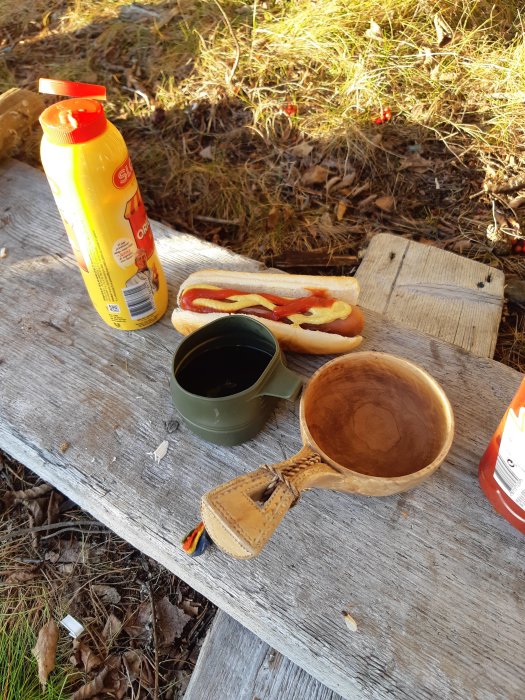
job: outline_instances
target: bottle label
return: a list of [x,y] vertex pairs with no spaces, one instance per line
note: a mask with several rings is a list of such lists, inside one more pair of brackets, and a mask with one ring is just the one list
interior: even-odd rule
[[109,123],[107,129],[97,142],[80,144],[78,150],[83,156],[71,158],[67,149],[50,144],[44,139],[42,143],[46,173],[63,219],[77,261],[92,302],[102,319],[111,327],[130,331],[147,327],[160,318],[167,306],[167,286],[155,245],[151,228],[129,156],[121,139],[115,137],[116,130]]
[[121,189],[125,187],[132,179],[134,176],[134,171],[129,156],[127,156],[123,163],[116,168],[113,174],[113,184],[116,188]]
[[127,203],[124,214],[125,219],[129,222],[137,247],[145,251],[148,259],[153,255],[155,248],[153,235],[139,189],[137,188],[136,192]]
[[502,436],[494,473],[494,478],[503,491],[521,508],[525,509],[525,407],[521,406],[517,415],[513,409],[509,410]]

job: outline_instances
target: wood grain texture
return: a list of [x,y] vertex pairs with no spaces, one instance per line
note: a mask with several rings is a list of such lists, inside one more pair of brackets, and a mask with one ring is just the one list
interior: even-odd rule
[[504,273],[480,263],[431,246],[421,244],[388,234],[379,234],[372,239],[366,258],[356,274],[362,286],[359,303],[366,308],[380,313],[392,320],[457,345],[480,357],[493,357],[503,302]]
[[198,660],[183,700],[252,700],[256,698],[260,700],[341,700],[341,697],[316,680],[298,666],[274,650],[253,634],[222,611],[218,611],[200,652]]
[[[7,247],[10,255],[0,262],[0,383],[0,447],[62,491],[129,542],[156,559],[256,634],[345,698],[413,700],[500,699],[518,700],[524,694],[525,592],[522,536],[490,508],[477,483],[477,463],[522,377],[517,372],[491,360],[476,358],[446,343],[387,321],[369,310],[363,349],[390,352],[417,362],[444,384],[458,420],[456,438],[447,462],[420,488],[393,497],[371,498],[326,491],[309,491],[287,517],[261,556],[248,562],[235,561],[214,548],[198,559],[188,558],[179,547],[181,538],[199,518],[199,500],[203,492],[263,462],[275,462],[294,454],[300,446],[298,404],[282,403],[259,437],[235,448],[213,447],[192,436],[184,427],[169,435],[164,422],[175,416],[169,400],[168,367],[179,337],[168,320],[178,285],[190,271],[206,266],[256,268],[256,264],[154,223],[158,247],[170,284],[171,304],[163,321],[141,332],[121,332],[105,327],[92,309],[44,177],[29,167],[11,162],[0,166],[0,245]],[[289,355],[289,366],[308,377],[324,359]],[[160,464],[155,463],[151,452],[166,438],[170,449]],[[359,624],[357,633],[349,632],[340,613],[347,608]],[[64,440],[72,446],[63,455],[59,449]]]
[[[331,691],[255,636],[221,610],[216,617],[201,651],[184,700],[198,700],[211,696],[217,700],[251,700],[255,696],[265,700],[291,700],[323,698]],[[383,233],[374,238],[356,274],[362,285],[360,301],[388,317],[393,308],[388,304],[398,283],[399,271],[410,245],[413,258],[423,257],[427,248],[419,244],[412,244],[405,239]],[[476,297],[476,306],[485,308],[483,336],[478,335],[478,355],[493,356],[499,321],[492,312],[498,295],[503,296],[503,283],[491,287],[491,299],[485,292]],[[452,321],[457,326],[466,327],[471,322],[470,305],[454,306],[453,319],[449,318],[449,306],[444,303],[434,307],[433,330],[446,338]],[[439,265],[439,270],[454,257],[437,249],[429,261]],[[459,283],[469,276],[472,267],[470,261],[465,261],[456,277]],[[265,677],[270,679],[262,694],[254,692],[262,668]],[[408,325],[417,328],[419,324],[426,325],[426,317],[417,313],[410,316]],[[467,350],[471,349],[471,338],[463,334],[455,337],[456,342]],[[417,286],[404,288],[404,297],[417,296]],[[478,266],[475,271],[486,278],[488,269],[483,265],[481,272]],[[465,295],[457,283],[456,292],[458,299]],[[464,313],[466,317],[463,324],[461,318]]]

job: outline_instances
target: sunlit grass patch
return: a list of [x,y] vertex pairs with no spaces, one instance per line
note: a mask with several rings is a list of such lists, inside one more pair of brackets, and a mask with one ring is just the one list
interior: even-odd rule
[[42,601],[46,598],[42,586],[33,586],[29,583],[15,587],[4,584],[0,585],[0,697],[4,700],[64,700],[70,694],[66,692],[72,669],[67,664],[67,650],[71,643],[65,640],[59,643],[57,664],[55,670],[50,674],[45,691],[41,689],[38,677],[36,661],[32,654],[39,630],[49,618],[49,613]]
[[[408,235],[411,229],[424,236],[455,226],[480,243],[476,254],[483,255],[483,233],[469,224],[468,211],[483,208],[490,224],[490,200],[482,194],[484,177],[514,177],[523,165],[525,86],[522,3],[515,0],[386,0],[382,3],[350,0],[156,0],[140,4],[125,0],[54,0],[51,4],[21,2],[17,11],[0,22],[0,83],[33,87],[40,75],[104,83],[108,89],[107,113],[125,136],[152,216],[263,259],[282,250],[344,245],[354,254],[362,239],[385,228]],[[305,187],[302,177],[315,164],[326,169],[326,181]],[[373,194],[395,196],[396,206],[391,215],[373,207]],[[326,183],[356,172],[356,187],[335,192]],[[421,155],[429,168],[401,168],[411,154]],[[297,157],[292,149],[303,142],[313,147],[307,156]],[[377,125],[388,107],[392,119]]]

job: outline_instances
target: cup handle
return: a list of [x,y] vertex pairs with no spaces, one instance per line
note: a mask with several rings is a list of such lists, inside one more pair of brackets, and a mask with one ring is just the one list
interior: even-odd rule
[[213,541],[228,554],[240,559],[247,559],[257,556],[262,550],[286,513],[296,502],[300,496],[301,491],[315,484],[317,477],[336,474],[335,470],[323,463],[319,455],[307,447],[303,447],[295,456],[288,460],[272,465],[263,465],[255,471],[238,477],[210,491],[202,497],[201,506],[202,520]]
[[284,364],[280,364],[274,371],[270,379],[257,396],[271,396],[291,400],[295,400],[299,394],[303,384],[303,380],[299,375],[287,368]]

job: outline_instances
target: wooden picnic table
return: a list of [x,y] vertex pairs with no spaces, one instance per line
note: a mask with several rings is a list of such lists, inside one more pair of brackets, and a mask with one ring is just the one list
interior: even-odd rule
[[[0,167],[0,246],[7,247],[8,257],[0,262],[0,381],[0,447],[33,470],[135,546],[156,559],[245,626],[344,697],[353,699],[522,698],[525,689],[524,626],[525,593],[521,535],[494,513],[477,485],[477,464],[522,375],[481,355],[488,355],[501,309],[502,275],[474,262],[459,280],[452,262],[440,271],[431,263],[432,249],[422,257],[413,243],[388,236],[388,247],[359,274],[367,323],[362,349],[390,352],[413,360],[431,372],[445,387],[457,416],[456,438],[447,462],[417,490],[382,499],[324,491],[309,491],[284,521],[261,556],[251,561],[236,561],[215,548],[193,560],[180,549],[180,540],[198,519],[201,493],[257,465],[287,459],[299,449],[298,404],[282,403],[258,438],[231,449],[208,445],[181,427],[169,433],[169,422],[176,417],[171,405],[168,384],[170,360],[180,338],[170,324],[169,313],[157,325],[134,334],[107,329],[91,307],[44,176],[13,160]],[[154,223],[157,245],[170,283],[172,309],[179,283],[193,270],[205,267],[257,269],[257,263]],[[327,359],[289,355],[289,365],[307,377]],[[432,308],[448,304],[451,322],[436,332]],[[167,456],[157,465],[151,454],[165,438],[170,442]],[[471,352],[408,328],[426,322],[424,330],[468,348]],[[348,609],[359,625],[354,634],[344,625],[341,610]]]

